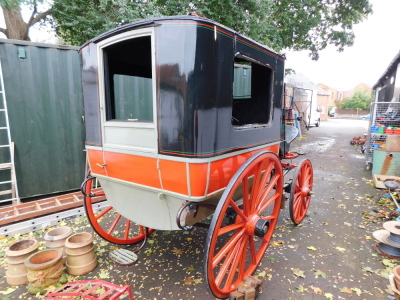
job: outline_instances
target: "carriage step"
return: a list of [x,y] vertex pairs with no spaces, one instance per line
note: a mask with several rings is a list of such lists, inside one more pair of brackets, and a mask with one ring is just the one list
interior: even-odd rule
[[255,300],[261,290],[261,286],[263,282],[263,281],[259,279],[252,276],[247,276],[246,278],[245,276],[243,283],[241,283],[238,287],[236,291],[233,291],[230,295],[229,300]]

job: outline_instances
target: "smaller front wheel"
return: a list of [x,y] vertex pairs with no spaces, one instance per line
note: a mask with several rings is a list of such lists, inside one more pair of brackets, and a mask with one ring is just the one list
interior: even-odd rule
[[319,127],[320,125],[320,119],[318,119],[318,120],[315,124],[316,127]]
[[303,159],[298,165],[296,171],[294,175],[293,180],[291,187],[291,191],[289,205],[289,209],[290,217],[293,223],[297,225],[301,223],[305,217],[310,204],[311,197],[312,193],[313,181],[313,171],[311,162],[307,159]]

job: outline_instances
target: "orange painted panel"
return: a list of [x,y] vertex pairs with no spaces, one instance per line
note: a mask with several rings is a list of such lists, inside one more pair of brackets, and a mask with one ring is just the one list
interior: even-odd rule
[[163,184],[163,189],[186,195],[188,195],[187,179],[186,172],[186,165],[184,162],[180,162],[165,160],[160,160],[160,164],[161,176]]
[[210,182],[209,186],[208,193],[214,192],[226,187],[231,179],[242,164],[254,154],[261,151],[269,151],[273,152],[277,154],[279,150],[279,145],[273,146],[258,150],[249,152],[231,157],[221,160],[212,163],[211,170]]
[[139,184],[156,188],[161,188],[159,178],[157,166],[157,160],[153,158],[117,153],[109,152],[105,152],[105,157],[107,172],[109,177],[118,179]]
[[92,172],[96,174],[104,175],[105,176],[106,175],[105,170],[105,169],[98,166],[97,164],[101,165],[105,162],[103,162],[103,158],[102,151],[100,150],[87,149],[87,151],[90,167]]
[[208,164],[206,163],[204,164],[190,164],[190,180],[191,186],[192,196],[196,197],[200,197],[205,195],[205,191],[207,184],[207,180]]
[[[157,159],[153,158],[110,152],[104,152],[107,173],[109,177],[118,179],[154,188],[161,189],[159,174],[157,167]],[[266,148],[211,162],[209,184],[207,193],[211,193],[226,187],[235,173],[246,160],[259,151],[266,150],[278,153],[279,149],[279,145],[275,145]],[[160,160],[159,164],[162,181],[163,189],[169,191],[185,195],[189,194],[187,183],[187,178],[186,163],[167,160]],[[208,165],[207,163],[197,164],[190,163],[190,159],[188,159],[190,171],[191,196],[198,197],[204,196],[206,192]],[[96,164],[103,164],[102,151],[89,149],[88,152],[90,164],[92,168],[93,173],[105,175],[105,170]]]

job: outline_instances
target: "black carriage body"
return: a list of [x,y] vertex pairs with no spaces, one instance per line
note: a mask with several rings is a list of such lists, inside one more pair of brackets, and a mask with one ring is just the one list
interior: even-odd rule
[[[156,95],[158,154],[195,158],[212,157],[231,152],[279,142],[283,140],[282,125],[282,100],[284,73],[284,57],[268,48],[226,27],[207,19],[189,16],[153,19],[129,24],[108,32],[90,41],[82,47],[83,85],[85,103],[86,139],[89,146],[102,146],[98,80],[97,76],[99,63],[96,43],[124,33],[144,28],[154,28],[154,40],[136,45],[123,40],[114,44],[111,50],[114,56],[122,56],[137,55],[144,62],[152,59],[146,54],[147,48],[154,47],[155,59],[151,64],[155,65]],[[112,108],[107,107],[107,119],[113,119]],[[113,73],[122,73],[130,66],[126,65]],[[140,76],[149,77],[148,70],[142,69]],[[113,61],[108,63],[118,69],[117,63]],[[250,81],[243,77],[251,75]],[[237,77],[234,72],[239,72]]]

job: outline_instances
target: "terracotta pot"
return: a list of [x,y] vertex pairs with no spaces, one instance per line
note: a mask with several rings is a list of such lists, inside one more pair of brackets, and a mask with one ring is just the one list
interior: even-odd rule
[[61,276],[63,272],[63,267],[62,252],[57,249],[46,249],[33,254],[28,257],[24,262],[27,269],[27,276],[29,283],[28,292],[35,294],[38,292],[42,292],[47,287],[59,281]]
[[66,239],[74,233],[70,227],[58,227],[60,228],[55,228],[47,232],[46,233],[44,237],[45,243],[47,248],[52,249],[58,249],[62,251],[63,252],[63,256],[64,262],[66,258],[65,245],[65,243]]
[[395,283],[398,290],[400,289],[400,265],[399,265],[394,268],[393,268],[392,272],[393,271]]
[[97,265],[97,258],[95,252],[94,253],[93,236],[89,233],[84,232],[82,233],[78,233],[71,236],[66,240],[65,244],[67,256],[66,264],[68,273],[74,276],[83,275],[88,273],[92,271]]
[[9,285],[19,285],[28,283],[27,275],[27,271],[26,267],[24,263],[25,259],[37,251],[39,244],[35,239],[31,239],[27,240],[22,240],[14,243],[9,246],[5,251],[7,257],[8,269],[6,273],[6,280]]

